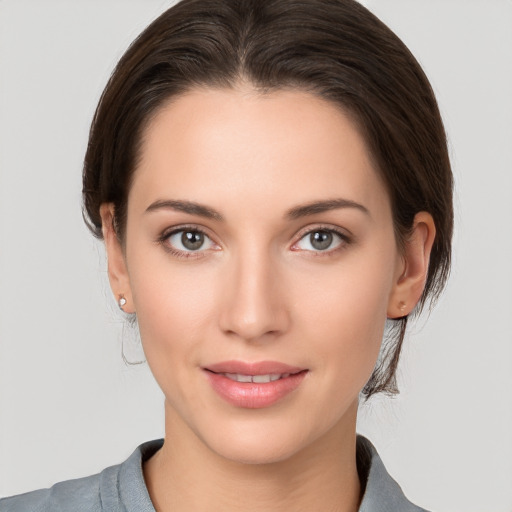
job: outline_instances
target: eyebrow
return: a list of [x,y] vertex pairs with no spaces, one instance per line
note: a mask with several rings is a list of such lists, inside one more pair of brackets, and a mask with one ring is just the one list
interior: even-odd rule
[[[332,210],[346,208],[353,208],[359,210],[370,216],[369,210],[364,206],[354,201],[346,199],[339,198],[335,199],[316,201],[294,207],[286,212],[285,217],[290,220],[295,220],[302,217],[310,216]],[[146,213],[156,211],[163,209],[169,209],[220,221],[225,220],[220,213],[213,209],[195,202],[182,200],[157,200],[146,209]]]
[[339,198],[337,199],[325,200],[312,202],[304,205],[300,205],[289,210],[285,215],[286,218],[293,220],[303,217],[317,214],[336,209],[347,208],[353,208],[361,211],[367,215],[370,215],[369,210],[363,205],[348,199]]
[[203,217],[220,221],[224,220],[221,214],[213,209],[195,202],[180,200],[157,200],[150,205],[146,210],[146,213],[164,209],[169,209]]

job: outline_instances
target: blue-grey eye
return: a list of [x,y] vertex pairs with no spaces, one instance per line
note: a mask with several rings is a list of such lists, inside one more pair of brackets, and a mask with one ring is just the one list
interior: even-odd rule
[[331,232],[323,231],[317,231],[310,234],[310,242],[313,247],[318,250],[324,250],[328,249],[331,245],[333,240],[333,235]]
[[204,243],[204,236],[202,233],[194,232],[183,232],[181,238],[181,242],[185,248],[194,251],[200,249]]
[[181,230],[175,232],[168,237],[168,241],[171,246],[180,251],[188,252],[191,251],[197,251],[211,248],[213,244],[210,238],[200,231],[190,230]]
[[329,249],[334,249],[343,243],[343,239],[340,235],[333,231],[319,229],[310,232],[303,236],[296,245],[299,249],[318,252],[319,251],[325,251]]

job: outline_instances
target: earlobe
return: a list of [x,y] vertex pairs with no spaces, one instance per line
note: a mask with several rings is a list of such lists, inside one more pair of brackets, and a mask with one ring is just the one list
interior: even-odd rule
[[414,219],[412,231],[404,246],[400,269],[395,280],[394,286],[389,298],[387,318],[400,318],[409,315],[416,306],[422,295],[427,280],[430,256],[436,232],[434,220],[428,212],[418,212]]
[[116,301],[123,312],[130,313],[134,313],[133,303],[129,277],[126,265],[125,257],[122,246],[114,227],[114,205],[111,203],[103,203],[100,208],[100,213],[102,221],[102,230],[107,256],[109,282]]

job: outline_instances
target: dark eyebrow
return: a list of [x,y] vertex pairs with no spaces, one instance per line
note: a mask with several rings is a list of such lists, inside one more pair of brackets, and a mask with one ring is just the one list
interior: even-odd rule
[[[362,205],[353,201],[344,199],[334,199],[330,200],[317,201],[294,207],[286,212],[285,217],[291,220],[297,219],[301,217],[313,215],[334,209],[347,208],[355,208],[369,215],[368,209]],[[209,207],[194,202],[181,200],[157,200],[150,205],[146,210],[146,212],[156,211],[162,209],[170,209],[220,221],[224,220],[221,214]]]
[[364,206],[356,202],[349,200],[340,198],[336,199],[317,201],[295,207],[287,211],[285,217],[291,220],[297,219],[301,217],[313,215],[334,209],[347,208],[354,208],[359,210],[368,215],[370,215],[369,210]]
[[183,212],[190,214],[199,216],[220,221],[224,220],[221,214],[210,208],[194,202],[179,200],[157,200],[150,205],[146,210],[146,213],[162,209],[170,209]]

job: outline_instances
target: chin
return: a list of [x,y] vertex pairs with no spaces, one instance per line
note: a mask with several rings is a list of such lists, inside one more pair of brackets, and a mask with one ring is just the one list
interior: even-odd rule
[[262,465],[278,463],[288,460],[301,451],[301,446],[294,445],[291,443],[284,443],[272,441],[260,442],[248,443],[245,444],[237,443],[232,444],[228,447],[220,446],[215,448],[216,453],[222,457],[235,463],[250,465]]
[[264,422],[243,422],[238,424],[227,426],[215,435],[209,435],[203,438],[203,442],[214,452],[223,458],[237,463],[255,465],[271,464],[285,461],[303,452],[314,444],[323,433],[323,428],[318,432],[312,432],[307,429],[304,424],[299,425],[294,421],[291,426],[289,421],[282,422],[278,421]]

